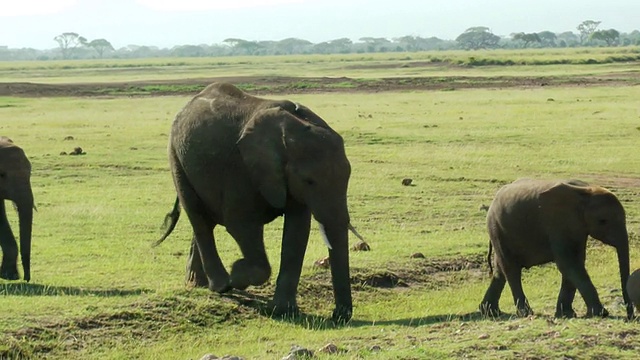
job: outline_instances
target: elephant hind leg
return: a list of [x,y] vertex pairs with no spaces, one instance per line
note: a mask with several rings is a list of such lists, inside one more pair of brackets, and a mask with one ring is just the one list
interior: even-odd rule
[[263,224],[245,224],[238,225],[229,224],[225,227],[229,233],[237,242],[244,257],[235,261],[232,267],[231,274],[231,287],[242,290],[251,285],[256,286],[261,285],[267,282],[271,275],[271,267],[268,260],[265,249],[263,235]]
[[522,274],[522,267],[513,264],[509,264],[505,269],[506,278],[511,290],[513,298],[517,311],[517,315],[521,317],[533,315],[533,312],[524,293],[522,286],[521,278]]
[[187,261],[185,282],[192,285],[196,287],[208,287],[208,279],[205,272],[202,264],[200,252],[198,248],[196,240],[194,235],[191,243],[189,256]]
[[506,279],[501,269],[497,267],[494,272],[489,286],[479,307],[480,312],[483,316],[498,317],[501,313],[499,306],[499,301],[503,290],[506,283]]
[[[189,265],[188,263],[189,270],[199,266],[198,260],[193,258],[199,253],[199,260],[207,279],[209,290],[221,293],[229,290],[229,275],[224,266],[220,258],[215,242],[213,231],[216,224],[213,222],[205,204],[193,188],[177,159],[172,159],[172,163],[174,167],[174,180],[178,194],[179,200],[185,211],[192,226],[194,239],[197,249],[192,246]],[[200,271],[193,271],[196,277],[196,281],[200,282],[203,280],[197,277]],[[189,271],[187,278],[192,277]]]

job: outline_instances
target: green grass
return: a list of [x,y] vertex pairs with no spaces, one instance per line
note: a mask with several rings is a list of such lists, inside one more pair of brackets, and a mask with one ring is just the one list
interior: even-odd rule
[[262,56],[198,58],[174,58],[50,61],[0,62],[0,78],[5,82],[30,82],[51,83],[82,82],[124,82],[150,80],[171,80],[189,78],[231,77],[246,76],[327,76],[331,77],[342,76],[359,79],[406,76],[519,76],[523,75],[554,76],[586,75],[629,71],[628,63],[637,63],[640,59],[640,47],[616,47],[609,48],[532,49],[512,50],[450,51],[437,51],[410,53],[385,53],[363,54]]
[[[519,177],[580,178],[612,188],[625,204],[632,243],[632,269],[640,267],[639,219],[640,159],[637,155],[640,87],[553,88],[359,94],[313,94],[288,97],[312,108],[343,135],[353,170],[349,192],[352,222],[373,248],[371,252],[352,252],[352,276],[362,279],[388,271],[399,276],[409,287],[383,288],[354,284],[354,320],[341,328],[328,322],[332,309],[332,296],[328,272],[311,265],[327,253],[314,223],[301,281],[299,299],[304,316],[292,321],[272,320],[261,314],[260,305],[273,294],[273,284],[248,289],[248,293],[221,297],[205,290],[184,288],[183,277],[191,230],[185,216],[172,236],[156,249],[149,246],[161,235],[161,223],[175,196],[166,158],[167,136],[172,118],[190,97],[122,98],[0,98],[0,135],[8,135],[25,149],[33,164],[33,185],[38,209],[34,221],[32,284],[0,281],[0,357],[115,359],[198,359],[207,353],[239,355],[249,359],[281,359],[294,343],[314,350],[332,342],[345,352],[335,355],[320,355],[318,359],[575,358],[635,358],[639,350],[637,325],[624,322],[615,251],[592,240],[586,264],[612,319],[552,319],[560,278],[553,265],[526,270],[523,285],[537,316],[523,319],[507,316],[496,320],[480,318],[476,310],[489,281],[484,263],[488,240],[481,205],[489,203],[498,187]],[[282,220],[277,220],[265,229],[267,252],[277,273]],[[223,229],[215,229],[221,256],[227,266],[240,255],[236,245]],[[508,288],[501,299],[504,312],[515,313]],[[77,146],[87,152],[84,156],[58,155]],[[453,264],[467,264],[462,271],[444,271]],[[580,315],[586,311],[579,295],[575,305]],[[401,186],[401,179],[411,177],[415,186]],[[13,228],[17,230],[16,213],[9,211]],[[422,252],[427,259],[410,259],[414,252]]]

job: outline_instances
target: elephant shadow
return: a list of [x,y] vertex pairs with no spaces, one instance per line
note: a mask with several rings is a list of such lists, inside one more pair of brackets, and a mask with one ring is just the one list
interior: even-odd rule
[[19,282],[13,283],[0,284],[0,296],[4,295],[9,296],[15,295],[16,296],[88,296],[111,297],[139,295],[152,291],[147,289],[135,289],[131,290],[115,289],[95,289],[67,286],[56,286],[40,284]]
[[272,317],[269,305],[270,298],[262,295],[239,290],[232,290],[231,292],[223,294],[222,297],[237,304],[254,310],[262,316],[289,323],[311,330],[316,330],[333,329],[340,326],[357,327],[361,327],[379,325],[393,325],[411,327],[417,327],[427,325],[457,321],[473,322],[478,321],[483,321],[491,319],[496,320],[507,320],[516,318],[516,314],[509,314],[505,313],[496,317],[488,317],[482,314],[478,311],[462,314],[451,314],[435,315],[413,318],[405,318],[377,321],[352,319],[345,325],[340,325],[336,324],[328,317],[305,313],[301,311],[297,316],[279,317]]

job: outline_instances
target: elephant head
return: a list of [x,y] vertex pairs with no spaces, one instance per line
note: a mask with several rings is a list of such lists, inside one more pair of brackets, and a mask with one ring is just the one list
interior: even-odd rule
[[[553,206],[559,208],[569,207],[578,210],[576,214],[576,221],[583,224],[578,226],[585,231],[589,236],[615,248],[617,253],[623,297],[627,308],[628,317],[633,317],[633,306],[628,298],[627,283],[630,271],[629,261],[629,240],[626,225],[626,217],[624,208],[616,196],[607,189],[597,186],[590,186],[583,182],[578,183],[572,182],[558,184],[540,195],[542,206]],[[565,217],[564,221],[569,220]]]
[[[309,206],[316,220],[323,225],[340,223],[346,228],[349,221],[346,196],[350,172],[350,165],[345,153],[342,137],[324,123],[310,121],[307,117],[300,118],[280,108],[273,108],[258,112],[246,126],[238,143],[243,159],[261,193],[274,208],[285,208],[289,193],[296,200]],[[308,111],[307,116],[314,114]]]
[[243,160],[253,181],[258,187],[261,194],[272,207],[280,209],[296,204],[304,204],[319,223],[322,234],[329,251],[336,304],[334,318],[350,318],[352,308],[349,278],[348,235],[350,220],[347,204],[347,190],[351,169],[344,148],[343,139],[318,116],[305,107],[298,106],[292,111],[279,106],[257,111],[243,129],[238,145]]
[[11,280],[19,279],[17,268],[17,261],[18,251],[16,242],[9,225],[3,200],[10,200],[16,205],[19,218],[20,251],[25,280],[30,281],[30,258],[32,223],[34,204],[34,200],[30,183],[31,165],[23,150],[4,136],[0,141],[0,243],[3,253],[2,264],[0,268],[0,277]]

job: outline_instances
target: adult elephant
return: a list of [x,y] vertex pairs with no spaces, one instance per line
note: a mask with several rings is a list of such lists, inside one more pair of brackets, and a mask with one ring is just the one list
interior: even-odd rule
[[497,193],[488,211],[487,220],[490,239],[489,264],[491,269],[491,247],[495,248],[494,262],[496,266],[490,285],[480,305],[480,311],[486,315],[496,315],[500,313],[498,305],[505,283],[509,283],[518,315],[523,316],[530,315],[532,311],[522,289],[521,276],[522,269],[554,261],[563,276],[556,309],[555,317],[576,317],[572,305],[577,288],[587,305],[587,316],[608,316],[608,311],[603,307],[596,290],[585,268],[586,241],[589,235],[617,249],[622,291],[628,317],[633,318],[633,308],[626,288],[629,275],[629,247],[624,208],[614,194],[600,186],[591,186],[581,180],[571,180],[563,182],[525,179],[520,179],[501,188]]
[[[309,235],[312,215],[318,222],[329,253],[335,304],[334,321],[348,321],[353,314],[349,270],[348,231],[351,227],[347,204],[347,188],[351,170],[342,139],[326,122],[308,108],[285,100],[268,100],[252,96],[227,83],[213,83],[195,96],[177,115],[173,123],[169,143],[169,159],[177,194],[174,210],[166,217],[171,222],[160,242],[171,233],[179,217],[180,205],[184,207],[192,226],[194,235],[187,267],[187,280],[219,293],[263,284],[270,278],[271,270],[266,254],[263,237],[263,226],[279,216],[284,216],[280,270],[277,279],[275,293],[270,307],[275,315],[297,314],[296,294]],[[216,225],[223,225],[239,246],[244,257],[233,263],[230,276],[223,265],[215,245],[213,230]]]
[[32,224],[34,201],[30,181],[31,165],[23,150],[12,142],[9,138],[2,136],[0,140],[0,246],[3,253],[2,262],[0,266],[0,278],[11,280],[20,279],[17,267],[18,245],[8,222],[4,200],[11,200],[16,206],[18,211],[20,247],[20,252],[25,281],[30,281],[30,259]]

